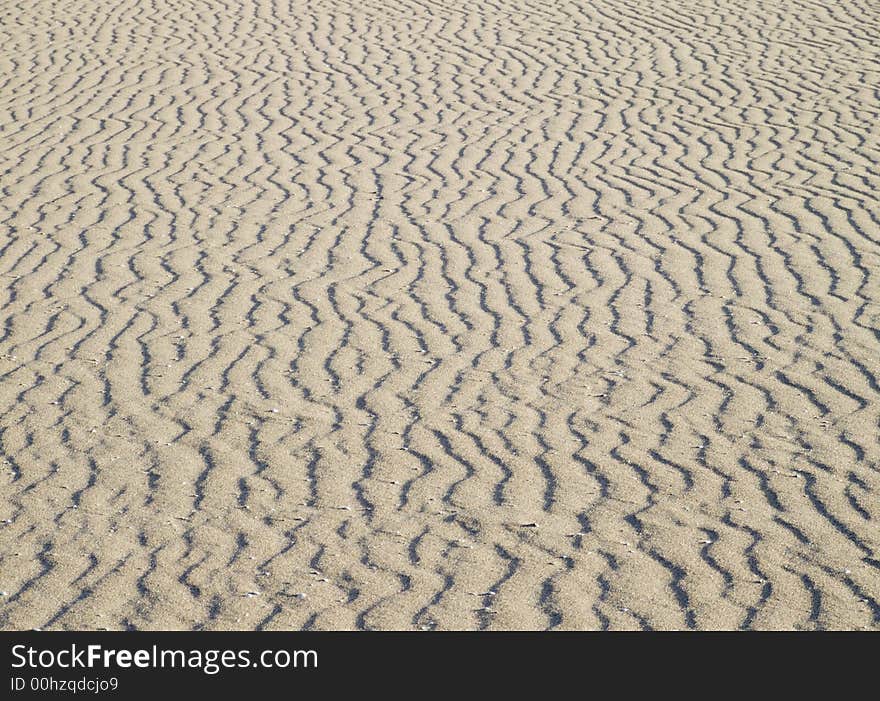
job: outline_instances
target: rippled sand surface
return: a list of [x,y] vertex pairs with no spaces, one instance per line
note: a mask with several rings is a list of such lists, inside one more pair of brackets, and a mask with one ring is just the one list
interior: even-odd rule
[[577,0],[103,0],[0,0],[0,591],[0,628],[369,629],[880,628],[880,100],[880,6],[863,0]]

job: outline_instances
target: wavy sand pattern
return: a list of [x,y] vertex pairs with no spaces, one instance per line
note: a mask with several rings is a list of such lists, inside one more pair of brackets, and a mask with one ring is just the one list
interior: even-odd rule
[[0,587],[0,628],[495,629],[880,628],[880,103],[880,7],[864,0],[601,0],[321,0],[5,0],[0,3]]

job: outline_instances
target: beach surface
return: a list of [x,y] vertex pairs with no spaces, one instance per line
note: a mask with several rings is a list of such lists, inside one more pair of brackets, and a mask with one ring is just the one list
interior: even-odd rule
[[0,629],[880,629],[880,6],[861,0],[598,0],[318,0],[0,0]]

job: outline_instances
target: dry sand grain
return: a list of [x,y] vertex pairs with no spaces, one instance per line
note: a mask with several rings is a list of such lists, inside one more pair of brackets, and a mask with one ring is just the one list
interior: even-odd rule
[[880,628],[880,172],[880,7],[863,0],[578,0],[102,0],[0,0],[0,585],[0,628],[577,628]]

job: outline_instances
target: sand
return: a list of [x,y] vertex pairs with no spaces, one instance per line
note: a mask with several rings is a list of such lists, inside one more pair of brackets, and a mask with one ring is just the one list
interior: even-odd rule
[[631,0],[326,0],[308,3],[279,0],[3,0],[0,11],[0,627],[7,629],[880,629],[880,106],[880,8],[862,0]]

